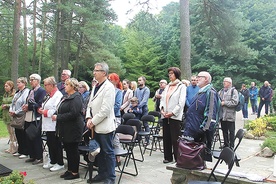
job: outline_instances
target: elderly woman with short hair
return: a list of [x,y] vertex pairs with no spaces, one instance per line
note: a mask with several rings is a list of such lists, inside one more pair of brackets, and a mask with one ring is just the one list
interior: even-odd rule
[[[41,121],[40,123],[41,116],[42,115],[37,112],[41,106],[44,98],[46,94],[46,92],[40,85],[41,78],[40,75],[36,74],[32,74],[29,78],[30,80],[30,84],[32,88],[27,98],[27,104],[26,104],[22,107],[25,112],[26,110],[25,125],[25,129],[26,131],[31,124],[32,124],[36,126],[40,126]],[[43,162],[42,156],[43,152],[41,134],[41,132],[36,135],[34,139],[31,140],[28,136],[28,133],[27,136],[27,145],[29,153],[30,158],[24,161],[27,162],[32,162],[33,165],[35,165]]]
[[45,89],[47,93],[47,94],[44,99],[42,105],[42,107],[38,109],[38,111],[42,116],[42,131],[46,132],[48,150],[49,150],[50,161],[49,162],[44,164],[43,167],[45,169],[50,169],[50,171],[56,171],[64,168],[63,155],[62,151],[63,152],[61,143],[57,137],[56,134],[56,121],[52,121],[51,116],[56,112],[57,108],[57,106],[63,96],[61,92],[58,89],[56,85],[57,84],[54,77],[49,77],[43,80]]
[[[29,89],[26,86],[28,82],[26,77],[21,77],[17,79],[17,90],[12,101],[12,103],[9,109],[9,112],[10,116],[15,116],[19,114],[25,113],[22,108],[25,103],[26,105],[26,99],[29,93]],[[26,140],[26,134],[24,129],[21,129],[15,128],[15,133],[18,145],[18,152],[13,154],[15,156],[19,156],[19,158],[26,158],[29,153],[28,152]]]
[[82,98],[78,90],[79,84],[78,80],[74,78],[70,78],[65,81],[65,91],[67,94],[62,99],[58,106],[57,113],[52,116],[52,120],[57,122],[57,128],[56,126],[57,135],[63,143],[64,148],[66,152],[68,167],[67,171],[59,177],[69,180],[79,178],[79,167],[80,157],[78,149],[79,142],[82,140],[83,127],[82,106]]

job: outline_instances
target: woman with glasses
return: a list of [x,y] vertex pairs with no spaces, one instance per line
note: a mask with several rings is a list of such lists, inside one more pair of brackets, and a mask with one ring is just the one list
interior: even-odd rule
[[186,99],[186,86],[180,81],[181,73],[180,69],[176,67],[169,67],[168,72],[170,83],[166,87],[163,93],[162,92],[162,97],[160,103],[160,108],[163,121],[163,134],[164,154],[164,158],[163,163],[168,163],[173,161],[173,156],[176,162],[177,160],[177,156],[178,144],[177,142],[178,138],[181,134],[180,128],[182,120],[183,111]]
[[[25,129],[26,131],[31,124],[35,126],[41,127],[41,114],[38,113],[38,109],[41,108],[42,103],[44,98],[46,94],[46,91],[40,86],[41,76],[37,74],[33,74],[29,76],[30,82],[30,84],[32,88],[27,98],[27,104],[23,105],[23,109],[26,113],[25,122]],[[43,162],[43,151],[41,133],[41,129],[39,129],[40,132],[32,139],[26,134],[27,139],[27,143],[29,155],[30,158],[24,161],[27,162],[31,163],[34,165],[39,164]]]
[[43,80],[45,89],[47,93],[47,94],[44,99],[42,105],[42,107],[38,109],[38,111],[42,116],[42,131],[46,133],[48,150],[49,152],[49,158],[50,158],[49,162],[45,163],[43,166],[44,169],[50,169],[50,171],[57,171],[64,168],[63,155],[62,151],[63,152],[61,143],[57,136],[56,135],[56,121],[52,121],[52,115],[56,112],[57,108],[57,106],[63,96],[61,92],[58,89],[56,85],[57,84],[54,77],[49,77]]

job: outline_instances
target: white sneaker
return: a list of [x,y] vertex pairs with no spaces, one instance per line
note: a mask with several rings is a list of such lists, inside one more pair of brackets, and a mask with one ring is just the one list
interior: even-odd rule
[[20,155],[17,151],[17,153],[14,153],[13,156],[20,156],[21,154]]
[[25,155],[21,155],[20,154],[19,159],[27,158],[29,156]]
[[50,171],[57,171],[61,169],[64,169],[64,165],[60,166],[62,165],[56,164],[51,168],[50,167]]
[[43,167],[44,169],[48,169],[53,167],[54,165],[55,164],[48,163],[46,164],[44,164]]

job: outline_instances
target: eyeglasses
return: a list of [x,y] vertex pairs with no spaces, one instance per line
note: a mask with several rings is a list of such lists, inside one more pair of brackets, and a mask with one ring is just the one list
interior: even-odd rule
[[173,72],[169,72],[168,75],[173,75],[174,73]]
[[93,72],[103,72],[105,70],[93,70]]
[[30,79],[30,83],[31,82],[35,80],[38,80],[36,79]]

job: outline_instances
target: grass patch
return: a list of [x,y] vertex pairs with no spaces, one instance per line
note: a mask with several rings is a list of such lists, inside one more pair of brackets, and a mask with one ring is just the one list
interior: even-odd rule
[[0,138],[7,137],[8,137],[8,133],[7,128],[5,123],[4,125],[4,123],[1,119],[0,121]]

